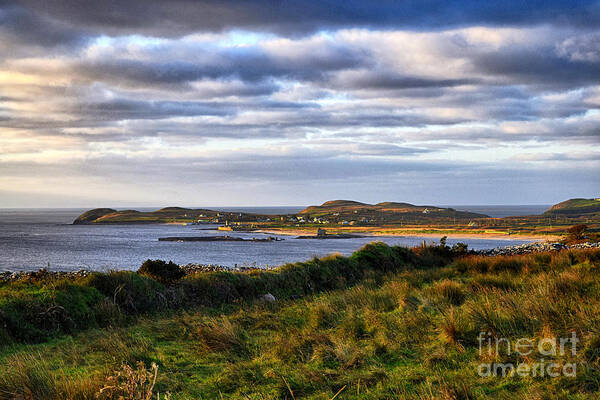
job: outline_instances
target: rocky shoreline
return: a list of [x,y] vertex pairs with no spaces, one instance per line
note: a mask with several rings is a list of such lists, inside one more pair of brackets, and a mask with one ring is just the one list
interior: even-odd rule
[[[0,272],[0,283],[5,283],[22,280],[44,280],[79,279],[84,278],[97,271],[84,269],[72,271],[54,271],[43,268],[36,271],[8,271]],[[258,270],[264,271],[276,268],[276,266],[237,266],[232,267],[215,264],[206,264],[191,263],[179,266],[186,272],[186,276],[201,272],[233,271],[240,272],[248,272]]]
[[182,242],[203,242],[224,241],[247,242],[271,242],[282,241],[286,239],[270,236],[266,238],[249,238],[235,237],[227,235],[223,236],[207,236],[193,237],[187,236],[179,237],[162,237],[157,240],[159,241]]
[[[589,242],[572,245],[568,245],[558,242],[548,243],[537,242],[520,245],[501,247],[486,250],[474,251],[475,254],[487,256],[510,255],[517,255],[528,254],[537,252],[558,251],[568,249],[585,249],[600,248],[600,242]],[[88,276],[95,271],[83,269],[74,271],[53,271],[45,269],[41,269],[36,271],[10,271],[0,272],[0,283],[6,283],[14,281],[32,279],[30,280],[37,280],[81,279]],[[271,270],[278,266],[237,266],[231,267],[214,264],[206,264],[190,263],[179,266],[189,275],[201,272],[234,271],[241,272],[246,272],[258,270]]]
[[305,235],[297,236],[296,239],[316,239],[320,240],[335,239],[347,239],[362,238],[367,237],[367,236],[355,234],[341,233],[337,234],[317,235]]
[[589,242],[571,245],[567,245],[560,242],[535,242],[526,244],[502,247],[498,247],[491,249],[476,251],[477,254],[489,256],[504,255],[517,255],[528,254],[536,252],[557,251],[568,249],[583,249],[600,248],[600,242]]

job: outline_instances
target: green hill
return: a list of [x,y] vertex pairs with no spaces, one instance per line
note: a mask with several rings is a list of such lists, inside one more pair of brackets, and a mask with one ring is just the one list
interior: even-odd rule
[[354,201],[344,200],[336,200],[332,201],[328,201],[319,206],[310,206],[299,213],[329,218],[336,217],[350,219],[362,218],[367,219],[376,219],[381,222],[388,223],[407,217],[416,218],[423,221],[442,218],[472,219],[489,217],[487,215],[469,212],[459,211],[449,208],[444,208],[432,206],[417,205],[401,202],[383,202],[375,204],[368,204]]
[[548,210],[543,214],[550,215],[563,214],[574,215],[589,214],[596,213],[600,212],[600,198],[590,199],[576,198],[567,200],[552,206],[549,210]]
[[234,212],[223,212],[205,209],[194,209],[178,207],[166,207],[158,210],[143,212],[135,210],[117,210],[106,208],[96,209],[85,212],[76,219],[72,224],[85,224],[130,223],[134,224],[147,223],[173,223],[171,222],[184,223],[199,221],[199,220],[223,223],[227,221],[231,222],[246,221],[250,222],[258,220],[261,216],[253,214]]
[[304,214],[319,213],[328,212],[351,211],[361,209],[370,209],[374,207],[372,205],[355,201],[347,200],[331,200],[333,201],[328,201],[319,206],[310,206],[300,212],[300,214]]
[[93,209],[85,212],[75,219],[74,224],[82,224],[91,223],[104,216],[110,214],[118,213],[118,211],[110,208],[96,208],[98,209]]

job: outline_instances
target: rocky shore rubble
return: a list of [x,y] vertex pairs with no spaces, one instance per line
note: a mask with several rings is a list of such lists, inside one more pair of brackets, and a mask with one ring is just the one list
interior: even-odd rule
[[527,254],[536,252],[553,251],[557,251],[565,249],[577,249],[600,248],[600,242],[589,242],[571,245],[567,245],[560,242],[533,242],[535,243],[530,243],[519,245],[500,247],[478,251],[479,254],[488,256],[505,255],[514,255]]
[[239,267],[237,264],[233,267],[224,266],[213,264],[197,264],[191,263],[184,265],[180,265],[181,268],[185,270],[186,274],[192,274],[198,272],[230,271],[245,272],[256,270],[267,270],[275,268],[275,266],[248,266],[244,265]]
[[48,280],[71,279],[83,278],[89,276],[93,271],[83,269],[75,271],[52,271],[45,269],[41,269],[36,271],[10,271],[0,272],[0,282],[8,282],[26,279],[37,280]]
[[[36,271],[10,271],[0,272],[0,283],[4,283],[21,280],[48,280],[50,281],[64,279],[74,279],[85,278],[95,271],[82,269],[75,271],[53,271],[45,269],[41,269]],[[192,263],[180,266],[188,275],[200,272],[205,272],[228,271],[247,272],[255,270],[267,270],[275,268],[275,266],[237,266],[231,267],[214,264],[199,264]]]

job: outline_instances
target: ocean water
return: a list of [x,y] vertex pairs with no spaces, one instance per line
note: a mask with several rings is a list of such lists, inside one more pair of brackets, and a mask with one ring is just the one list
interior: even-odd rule
[[552,205],[452,205],[443,207],[451,207],[457,210],[473,212],[484,214],[497,218],[511,216],[516,216],[537,215],[541,214],[550,208]]
[[[217,229],[215,225],[196,225],[190,226],[161,224],[141,225],[71,225],[72,221],[85,210],[81,209],[0,209],[0,271],[33,270],[44,267],[53,270],[66,270],[89,269],[98,270],[121,269],[137,269],[143,261],[149,258],[171,260],[179,264],[193,263],[214,264],[229,266],[241,265],[272,266],[335,253],[349,254],[373,240],[380,240],[392,245],[415,246],[425,240],[429,242],[432,238],[406,237],[387,237],[326,240],[294,239],[294,236],[277,235],[286,240],[275,242],[159,242],[157,238],[168,236],[214,236],[222,233],[207,228]],[[450,245],[460,241],[468,243],[470,248],[481,249],[525,243],[530,241],[518,239],[464,239],[456,240],[448,239]],[[304,207],[254,207],[250,208],[236,207],[227,210],[263,213],[272,212],[281,213],[296,212]],[[269,235],[257,233],[228,232],[229,235],[250,238],[263,238]]]

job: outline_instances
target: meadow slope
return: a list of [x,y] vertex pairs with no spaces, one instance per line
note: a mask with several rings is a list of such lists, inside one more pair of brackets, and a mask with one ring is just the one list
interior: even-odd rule
[[[13,337],[13,344],[0,349],[0,398],[77,399],[132,397],[123,393],[126,382],[153,381],[155,364],[158,372],[151,398],[192,399],[393,399],[398,398],[431,399],[577,399],[598,398],[600,379],[600,250],[584,250],[497,257],[451,255],[448,249],[432,248],[408,250],[374,243],[349,258],[336,256],[286,267],[292,274],[281,280],[274,279],[268,290],[279,299],[273,303],[256,300],[265,287],[247,296],[239,291],[226,299],[213,294],[211,304],[181,305],[140,314],[125,321],[117,318],[104,325],[68,335],[57,331],[44,338],[45,343],[25,344]],[[480,332],[511,341],[523,338],[534,340],[570,337],[574,332],[579,341],[576,353],[550,355],[509,353],[507,346],[479,351]],[[479,376],[479,365],[533,364],[552,361],[559,366],[576,364],[576,376]],[[235,281],[234,274],[217,278],[221,285]]]

